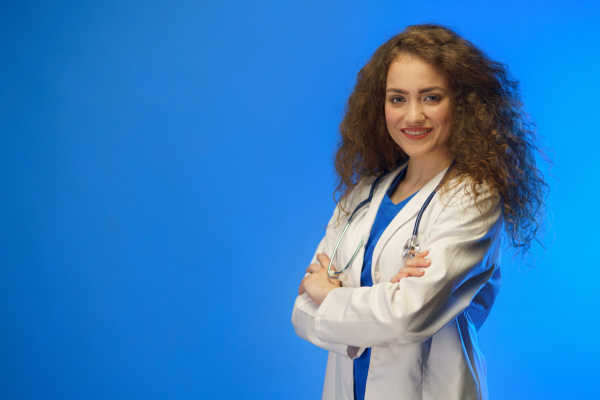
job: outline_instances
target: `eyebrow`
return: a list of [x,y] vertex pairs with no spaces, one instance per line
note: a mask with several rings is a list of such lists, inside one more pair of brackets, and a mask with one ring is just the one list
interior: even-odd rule
[[[425,88],[418,91],[419,95],[420,94],[431,92],[437,90],[444,91],[442,92],[447,92],[445,89],[439,86],[434,86],[426,88]],[[391,88],[386,90],[386,93],[392,92],[397,93],[404,94],[408,94],[408,92],[400,89],[395,88]]]

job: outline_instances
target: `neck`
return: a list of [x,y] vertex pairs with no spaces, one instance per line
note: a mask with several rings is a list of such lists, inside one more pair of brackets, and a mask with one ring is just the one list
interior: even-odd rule
[[415,186],[422,187],[451,164],[452,160],[448,157],[440,157],[435,159],[409,158],[406,174],[404,180],[405,183],[410,186]]

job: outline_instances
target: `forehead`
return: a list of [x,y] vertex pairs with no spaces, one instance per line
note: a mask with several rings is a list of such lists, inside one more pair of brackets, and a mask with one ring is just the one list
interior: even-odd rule
[[446,89],[448,88],[447,80],[444,74],[438,68],[418,57],[408,54],[401,54],[391,63],[388,72],[386,82],[386,88],[401,88],[408,89],[413,88],[417,89],[426,87],[439,86]]

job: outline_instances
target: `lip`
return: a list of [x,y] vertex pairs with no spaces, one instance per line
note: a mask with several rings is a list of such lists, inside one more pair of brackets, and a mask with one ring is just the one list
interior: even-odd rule
[[401,131],[406,138],[410,140],[421,140],[428,136],[433,130],[433,128],[423,127],[415,127],[413,128],[405,128],[401,129]]

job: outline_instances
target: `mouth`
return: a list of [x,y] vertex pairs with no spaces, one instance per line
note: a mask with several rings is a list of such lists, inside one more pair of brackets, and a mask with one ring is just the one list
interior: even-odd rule
[[415,140],[419,140],[424,138],[434,129],[430,128],[404,128],[406,129],[401,129],[401,131],[408,139]]

